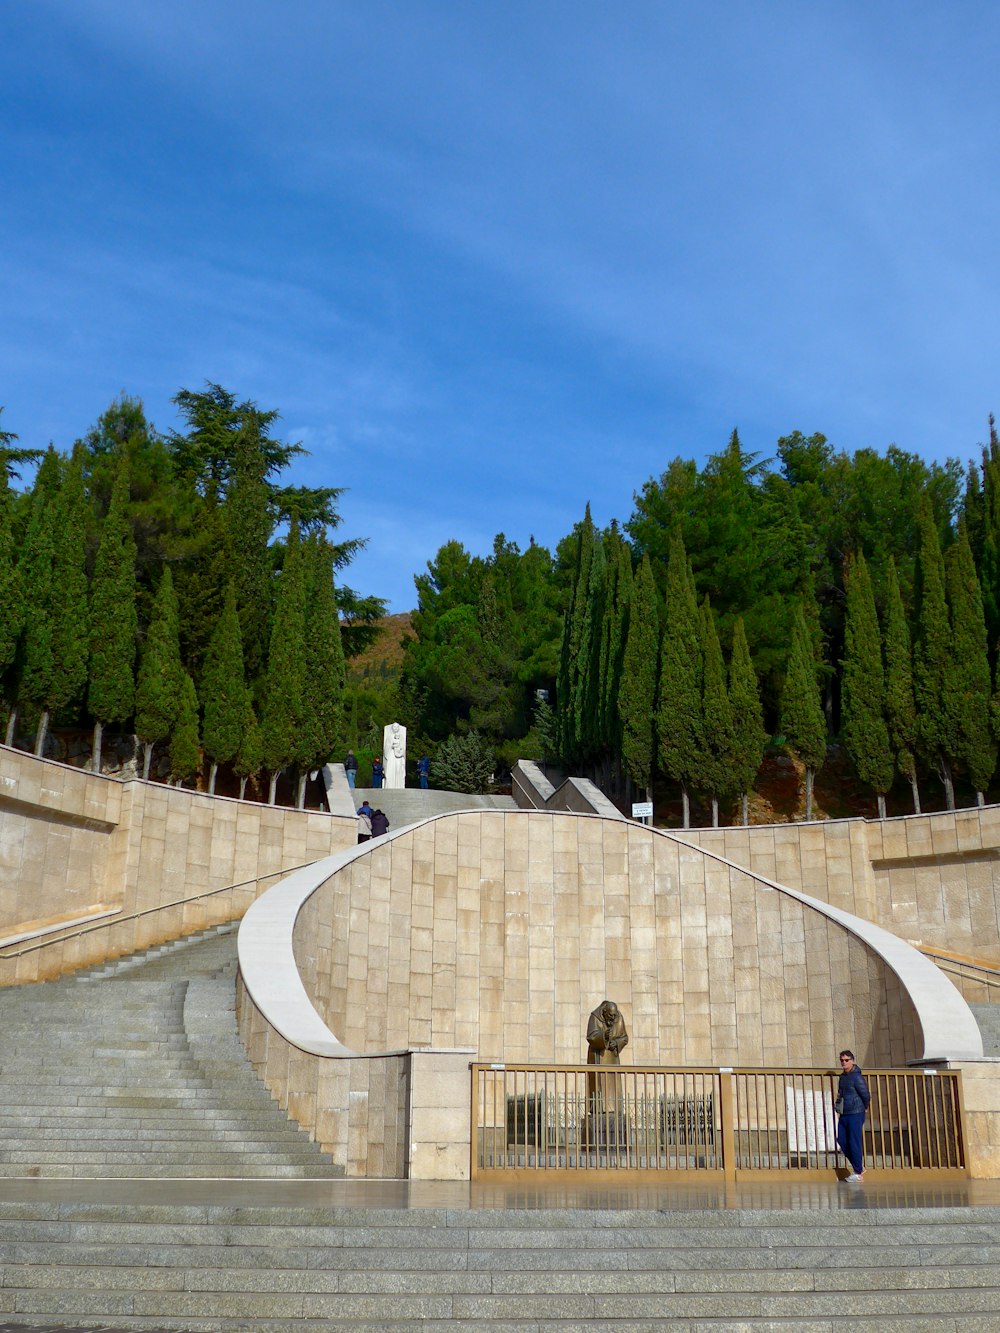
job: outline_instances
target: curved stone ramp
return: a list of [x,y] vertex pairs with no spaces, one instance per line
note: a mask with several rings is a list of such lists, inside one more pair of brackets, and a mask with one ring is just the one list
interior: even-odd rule
[[339,1170],[273,1102],[248,1063],[237,1033],[235,1018],[236,935],[215,932],[197,943],[154,950],[142,959],[120,960],[107,972],[0,990],[0,1176],[297,1178],[335,1176]]
[[283,1207],[193,1203],[187,1206],[27,1201],[0,1203],[0,1324],[175,1330],[324,1330],[440,1333],[489,1329],[502,1333],[643,1332],[667,1328],[822,1333],[932,1330],[936,1333],[980,1333],[1000,1327],[1000,1207],[866,1207],[856,1193],[834,1190],[793,1207],[559,1208],[509,1208],[401,1208],[337,1206],[335,1192],[323,1206]]

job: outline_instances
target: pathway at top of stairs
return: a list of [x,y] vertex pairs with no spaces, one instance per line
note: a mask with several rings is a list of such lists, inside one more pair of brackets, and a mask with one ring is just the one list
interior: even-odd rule
[[243,1178],[311,1178],[342,1174],[298,1126],[290,1122],[252,1070],[239,1039],[235,1017],[236,934],[230,927],[195,941],[166,946],[145,955],[52,982],[0,989],[0,1176]]
[[373,807],[382,809],[389,819],[390,830],[395,830],[423,819],[454,812],[474,810],[517,810],[516,804],[511,796],[475,795],[430,789],[422,790],[418,788],[388,789],[358,788],[353,793],[357,809],[366,798]]

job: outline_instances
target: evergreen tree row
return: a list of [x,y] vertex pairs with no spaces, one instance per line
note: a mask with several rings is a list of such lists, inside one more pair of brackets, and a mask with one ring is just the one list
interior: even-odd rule
[[[244,793],[249,780],[266,771],[272,802],[279,773],[293,768],[299,776],[298,803],[303,803],[306,773],[326,761],[343,741],[344,646],[357,648],[369,639],[384,603],[333,583],[360,546],[358,540],[336,543],[328,535],[338,526],[337,489],[279,487],[277,479],[301,448],[275,440],[270,431],[276,416],[211,384],[200,394],[182,390],[175,399],[188,430],[161,437],[148,423],[140,403],[123,395],[67,456],[15,449],[16,436],[0,431],[0,688],[7,711],[6,741],[13,744],[18,725],[33,732],[35,753],[44,754],[49,727],[93,725],[92,767],[100,772],[106,728],[132,731],[143,749],[143,775],[150,775],[155,747],[160,747],[171,781],[191,781],[205,758],[213,793],[220,765],[232,767]],[[19,465],[39,461],[31,489],[15,491]]]

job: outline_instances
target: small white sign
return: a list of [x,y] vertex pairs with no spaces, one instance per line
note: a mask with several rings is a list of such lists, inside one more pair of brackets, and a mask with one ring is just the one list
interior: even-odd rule
[[651,819],[653,815],[653,802],[632,803],[632,818],[637,819],[647,818]]

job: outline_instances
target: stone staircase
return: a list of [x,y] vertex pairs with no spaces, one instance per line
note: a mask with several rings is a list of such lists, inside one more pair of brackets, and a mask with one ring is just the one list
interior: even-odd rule
[[435,1331],[488,1329],[495,1333],[627,1333],[665,1328],[796,1333],[891,1330],[978,1333],[1000,1329],[1000,1207],[866,1209],[854,1192],[841,1209],[665,1211],[314,1207],[122,1206],[105,1203],[0,1203],[0,1322],[0,1327],[57,1323],[133,1329],[208,1330],[226,1329]]
[[983,1041],[984,1056],[1000,1057],[1000,1003],[984,1003],[982,1004],[969,1004],[979,1026]]
[[279,1108],[250,1067],[237,1034],[235,1016],[236,935],[225,928],[92,971],[42,984],[0,990],[0,1176],[302,1178],[340,1174],[331,1161]]

